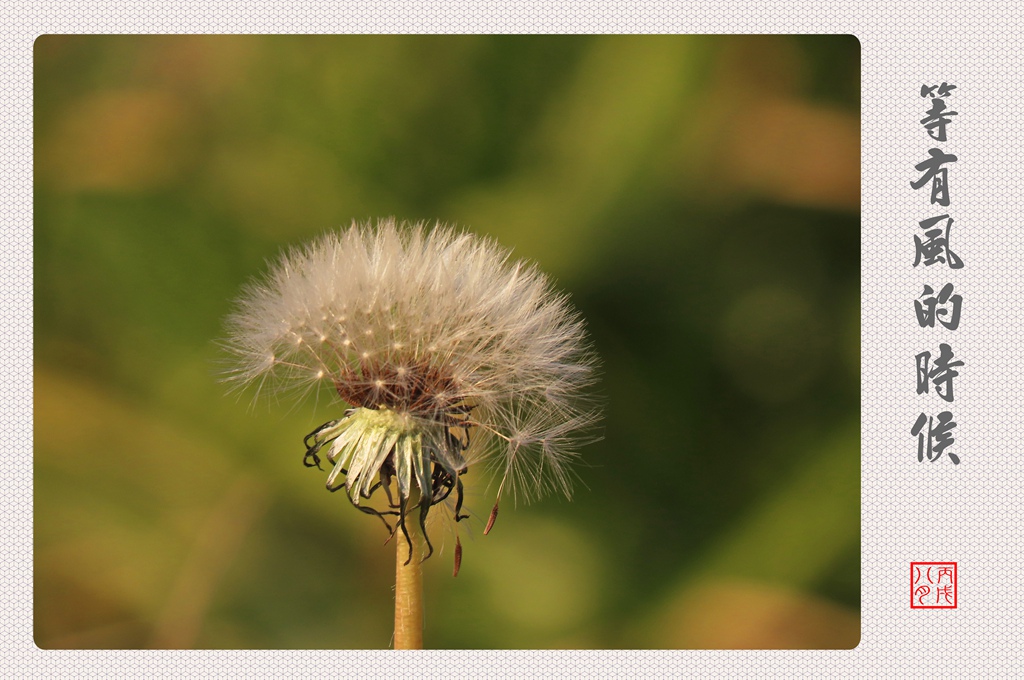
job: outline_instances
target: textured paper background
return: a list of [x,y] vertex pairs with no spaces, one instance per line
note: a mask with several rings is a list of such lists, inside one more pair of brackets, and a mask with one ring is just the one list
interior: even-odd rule
[[[1009,676],[1022,662],[1016,589],[1021,579],[1019,424],[1020,391],[1012,385],[1021,368],[1017,217],[1021,213],[1016,180],[1022,139],[1016,91],[1022,71],[1018,13],[1011,4],[867,3],[841,8],[832,3],[476,3],[338,3],[328,8],[312,3],[20,3],[9,5],[3,43],[3,252],[4,400],[2,440],[4,535],[2,623],[4,675],[15,677],[337,677],[688,677],[695,676],[864,677]],[[323,32],[848,33],[858,36],[863,48],[862,526],[863,630],[861,646],[851,651],[634,652],[253,652],[39,651],[32,642],[32,288],[32,88],[32,41],[43,33]],[[967,362],[957,385],[955,447],[963,464],[918,464],[910,428],[922,407],[913,390],[912,356],[943,341],[916,325],[911,304],[925,282],[937,287],[952,280],[964,298],[963,319],[953,338],[957,355]],[[914,270],[911,235],[918,221],[931,214],[926,195],[908,188],[916,165],[933,145],[960,156],[951,176],[955,249],[967,264],[960,272]],[[910,610],[907,600],[907,573],[911,561],[958,561],[959,609]],[[917,122],[925,111],[918,89],[944,80],[959,86],[949,103],[958,112],[947,144],[932,144]]]

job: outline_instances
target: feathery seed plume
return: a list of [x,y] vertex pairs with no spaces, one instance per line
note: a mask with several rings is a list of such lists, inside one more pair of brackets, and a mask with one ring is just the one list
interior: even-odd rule
[[[264,390],[296,388],[307,392],[327,383],[350,408],[306,436],[305,465],[320,467],[322,452],[332,466],[326,488],[342,490],[356,508],[380,517],[393,534],[417,505],[421,528],[432,506],[447,502],[455,520],[464,519],[462,476],[478,461],[493,467],[500,476],[499,499],[507,483],[513,495],[529,500],[551,490],[571,493],[571,464],[587,429],[600,415],[584,392],[594,381],[595,358],[586,340],[582,319],[535,266],[510,259],[510,253],[491,240],[437,225],[432,229],[388,219],[329,234],[284,254],[264,279],[248,284],[229,319],[226,345],[234,360],[227,380]],[[382,510],[365,503],[381,488],[388,499]],[[398,518],[394,530],[385,516]],[[497,514],[496,501],[486,532]]]

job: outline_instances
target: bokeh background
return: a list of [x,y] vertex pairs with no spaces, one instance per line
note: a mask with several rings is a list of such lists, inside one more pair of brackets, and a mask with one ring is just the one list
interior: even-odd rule
[[506,504],[492,534],[480,536],[495,489],[477,472],[461,574],[451,578],[451,545],[426,563],[426,646],[444,648],[851,648],[859,642],[859,43],[851,36],[361,36],[289,37],[43,36],[35,46],[35,639],[43,648],[387,648],[392,626],[393,551],[380,524],[323,489],[323,474],[302,466],[302,436],[339,412],[337,403],[272,404],[226,394],[217,377],[222,322],[240,288],[285,246],[378,215],[454,223],[493,237],[548,271],[584,314],[603,364],[604,440],[588,447],[573,503],[553,497],[527,507]]

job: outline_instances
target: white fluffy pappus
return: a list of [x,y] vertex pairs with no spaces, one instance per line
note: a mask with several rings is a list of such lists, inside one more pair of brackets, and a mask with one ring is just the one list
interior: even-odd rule
[[[509,252],[491,240],[440,225],[399,224],[389,219],[332,233],[284,254],[263,279],[248,284],[227,322],[231,368],[226,380],[263,389],[314,389],[327,384],[351,409],[306,436],[306,464],[319,466],[321,448],[334,466],[327,483],[330,490],[344,489],[354,505],[371,514],[396,516],[402,530],[410,499],[418,499],[421,525],[434,504],[454,502],[454,519],[462,519],[462,475],[477,461],[493,467],[500,476],[499,499],[506,484],[515,497],[530,500],[552,489],[571,494],[571,465],[600,412],[586,390],[593,384],[596,359],[587,341],[582,318],[534,265],[512,260]],[[382,487],[389,503],[383,511],[362,502]],[[399,498],[392,498],[391,481],[395,480]]]

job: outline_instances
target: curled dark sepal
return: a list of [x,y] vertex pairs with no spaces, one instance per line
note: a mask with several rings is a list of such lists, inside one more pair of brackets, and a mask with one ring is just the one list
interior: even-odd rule
[[420,511],[419,522],[422,534],[428,548],[428,553],[421,561],[421,563],[433,555],[434,549],[428,535],[426,528],[426,522],[429,511],[432,504],[430,499],[424,498],[420,504]]
[[[303,464],[307,467],[317,467],[319,470],[324,471],[320,464],[321,462],[320,458],[317,453],[321,445],[317,444],[313,447],[308,448],[304,455]],[[311,458],[313,462],[309,462]]]
[[[378,517],[384,524],[389,534],[393,534],[395,530],[391,526],[385,518],[386,515],[399,517],[399,522],[404,522],[404,519],[399,512],[387,510],[381,511],[371,507],[361,505],[347,493],[344,493],[346,497],[355,508],[366,514]],[[344,483],[334,488],[327,486],[328,490],[333,492],[344,487]],[[403,531],[405,531],[403,524]]]
[[413,546],[411,537],[405,524],[407,503],[408,499],[403,497],[400,501],[399,519],[397,523],[396,530],[400,528],[406,540],[408,548],[408,557],[403,566],[408,566],[411,562],[413,555]]
[[454,518],[456,522],[469,518],[470,515],[461,513],[464,499],[464,488],[461,479],[456,479],[457,497]]
[[[303,441],[307,449],[304,455],[303,464],[307,467],[316,467],[322,471],[323,469],[320,464],[321,460],[318,454],[319,449],[326,443],[326,440],[318,440],[318,435],[326,429],[333,427],[339,423],[341,419],[336,419],[323,424],[305,436]],[[313,441],[312,445],[310,442],[311,438]]]

